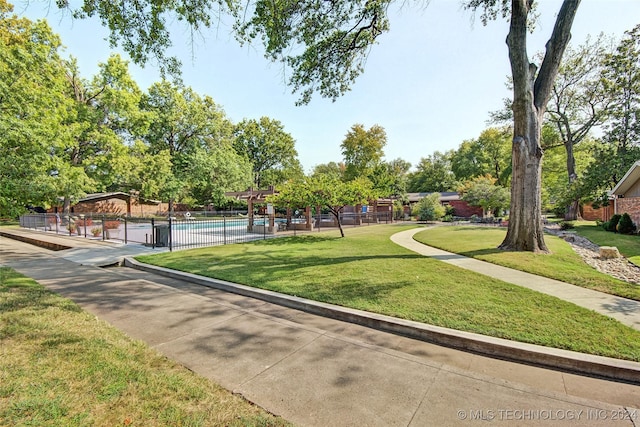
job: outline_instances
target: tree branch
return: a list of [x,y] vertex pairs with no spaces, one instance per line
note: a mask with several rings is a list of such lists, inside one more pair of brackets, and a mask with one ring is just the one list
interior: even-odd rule
[[534,103],[539,112],[543,111],[547,103],[565,50],[571,36],[570,32],[577,9],[581,0],[564,0],[558,15],[551,38],[547,42],[545,55],[534,85]]

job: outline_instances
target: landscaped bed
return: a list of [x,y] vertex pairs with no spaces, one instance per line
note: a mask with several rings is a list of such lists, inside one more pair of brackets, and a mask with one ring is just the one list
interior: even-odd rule
[[602,226],[598,226],[591,222],[582,221],[575,224],[575,229],[578,234],[589,239],[594,243],[600,246],[613,246],[617,247],[620,253],[635,264],[640,266],[640,238],[637,234],[631,235],[627,235],[605,231]]
[[[408,226],[382,225],[348,230],[347,238],[339,238],[336,231],[309,235],[138,257],[143,262],[283,293],[455,329],[587,353],[640,361],[640,332],[607,317],[559,299],[458,268],[414,253],[391,242],[388,237]],[[566,242],[558,241],[558,246],[570,251]],[[562,268],[564,257],[557,261]],[[551,255],[546,259],[551,260],[558,255]]]

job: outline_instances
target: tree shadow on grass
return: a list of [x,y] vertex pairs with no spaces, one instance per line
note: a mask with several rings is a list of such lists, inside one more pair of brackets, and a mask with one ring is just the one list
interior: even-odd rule
[[308,235],[294,236],[285,237],[277,238],[271,238],[263,240],[256,240],[251,243],[258,245],[275,246],[282,246],[300,243],[310,244],[329,241],[338,241],[343,238],[337,236],[315,235]]
[[512,251],[509,251],[497,248],[487,248],[485,249],[481,249],[472,251],[468,251],[459,253],[459,255],[460,255],[471,258],[477,258],[481,256],[487,255],[507,253]]

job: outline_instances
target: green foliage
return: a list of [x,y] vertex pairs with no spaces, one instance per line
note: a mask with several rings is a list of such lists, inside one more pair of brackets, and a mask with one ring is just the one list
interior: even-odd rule
[[330,163],[316,165],[313,169],[310,176],[314,178],[318,178],[323,175],[326,175],[333,179],[344,180],[345,167],[344,163],[328,162]]
[[609,201],[607,191],[612,189],[636,160],[640,157],[640,148],[637,143],[640,139],[640,24],[631,30],[627,31],[613,52],[604,55],[601,79],[607,97],[610,101],[607,110],[607,120],[604,127],[605,132],[600,143],[593,149],[593,158],[598,160],[591,163],[580,180],[577,193],[580,198],[587,201],[596,201],[604,205]]
[[44,21],[33,22],[24,18],[18,18],[13,12],[13,6],[0,0],[0,216],[14,217],[24,212],[27,205],[44,205],[53,200],[52,193],[57,183],[55,177],[58,159],[56,154],[64,147],[62,141],[68,129],[64,125],[69,105],[68,99],[64,95],[65,73],[60,56],[60,40]]
[[353,180],[359,178],[366,177],[370,179],[376,168],[380,163],[384,153],[383,149],[387,141],[387,137],[384,128],[378,125],[373,125],[370,129],[366,130],[362,124],[355,124],[349,131],[341,145],[341,149],[346,167],[344,176],[347,181]]
[[618,214],[614,214],[610,219],[610,220],[604,223],[603,226],[606,231],[615,232],[617,232],[617,227],[618,223],[622,216]]
[[496,185],[496,179],[490,176],[482,176],[466,182],[458,189],[462,195],[462,199],[473,206],[478,206],[482,207],[485,214],[490,211],[497,215],[503,210],[509,207],[510,201],[510,193],[506,188]]
[[225,203],[224,192],[244,189],[251,185],[251,164],[244,155],[239,155],[234,148],[233,126],[220,106],[209,96],[201,96],[192,89],[176,83],[163,81],[153,84],[142,98],[141,103],[148,125],[141,135],[142,143],[135,143],[130,152],[136,160],[138,171],[133,181],[143,197],[167,199],[172,206],[174,200],[189,204],[200,205]]
[[293,2],[274,2],[270,0],[259,0],[253,3],[253,16],[247,19],[244,11],[238,13],[237,31],[239,40],[250,42],[257,39],[264,43],[266,57],[274,61],[281,61],[291,68],[289,83],[294,92],[302,92],[298,104],[304,104],[309,102],[314,92],[318,92],[324,97],[335,99],[348,91],[350,86],[363,71],[367,55],[379,36],[389,29],[387,10],[391,0],[365,0],[322,2],[311,0],[301,0]]
[[416,171],[408,175],[408,192],[440,192],[453,191],[457,188],[458,184],[454,175],[451,169],[451,159],[453,151],[442,153],[436,150],[432,155],[421,158]]
[[570,230],[575,228],[575,223],[570,221],[562,221],[559,223],[561,231],[562,230]]
[[371,182],[373,187],[384,197],[390,197],[404,199],[406,195],[407,187],[407,174],[411,164],[401,159],[396,159],[390,162],[381,162],[376,166],[368,177]]
[[253,167],[253,185],[257,188],[265,188],[269,185],[278,185],[289,179],[299,178],[303,175],[301,166],[297,158],[298,154],[295,148],[295,141],[289,133],[285,132],[284,127],[279,121],[262,116],[258,121],[246,119],[235,126],[233,145],[238,155],[246,158]]
[[629,214],[627,213],[623,213],[619,220],[617,224],[617,231],[622,234],[631,234],[635,232],[637,227],[633,222]]
[[279,207],[294,208],[300,208],[308,206],[314,207],[319,206],[324,207],[332,213],[338,223],[343,238],[344,234],[340,220],[340,215],[345,206],[364,204],[378,196],[368,180],[362,178],[346,182],[324,175],[314,178],[308,177],[298,180],[293,180],[280,187],[278,193],[268,197],[267,201]]
[[512,131],[511,127],[485,129],[477,139],[464,141],[457,150],[451,154],[451,169],[458,181],[462,182],[470,180],[479,176],[492,176],[496,181],[497,185],[508,187],[511,173],[511,149]]
[[640,24],[627,32],[616,48],[614,52],[604,58],[605,68],[603,75],[605,88],[611,95],[613,101],[609,107],[609,114],[611,119],[606,129],[605,140],[616,145],[620,153],[624,153],[630,147],[640,141]]
[[445,214],[445,210],[440,201],[440,193],[431,193],[420,200],[413,209],[412,213],[418,221],[435,221],[441,219]]

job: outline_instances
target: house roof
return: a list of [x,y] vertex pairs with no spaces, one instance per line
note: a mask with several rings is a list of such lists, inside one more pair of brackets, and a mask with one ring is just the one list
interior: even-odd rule
[[635,162],[627,172],[611,191],[611,194],[616,195],[624,195],[640,178],[640,160]]
[[[460,200],[460,195],[456,192],[440,192],[440,201],[445,202],[455,200]],[[420,193],[409,193],[407,194],[409,202],[418,202],[422,199],[428,195],[433,193],[427,192],[422,192]]]
[[78,200],[78,202],[85,202],[94,201],[107,200],[113,198],[128,200],[130,199],[130,195],[128,193],[120,192],[111,192],[109,193],[96,193],[88,194],[84,197]]

